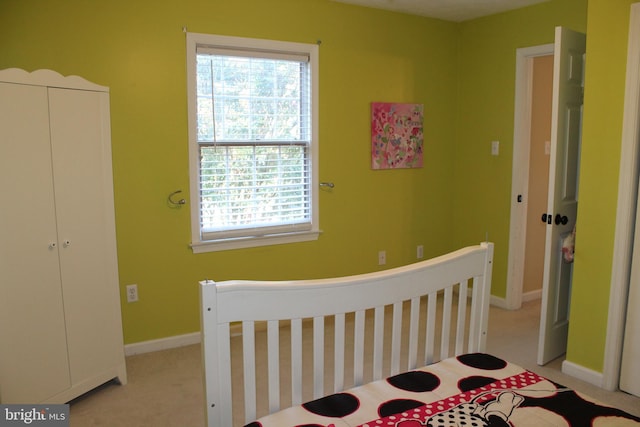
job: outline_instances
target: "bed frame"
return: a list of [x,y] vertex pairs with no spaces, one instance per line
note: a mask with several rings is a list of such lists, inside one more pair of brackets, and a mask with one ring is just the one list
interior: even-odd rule
[[[373,273],[327,279],[284,281],[201,281],[201,325],[206,407],[208,426],[229,426],[247,423],[269,413],[335,392],[432,363],[455,354],[485,351],[494,244],[486,242],[414,264]],[[239,414],[244,408],[244,421]]]

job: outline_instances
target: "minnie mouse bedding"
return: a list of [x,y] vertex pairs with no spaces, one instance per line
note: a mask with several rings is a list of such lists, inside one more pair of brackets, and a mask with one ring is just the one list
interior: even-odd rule
[[475,353],[447,359],[426,367],[394,376],[322,398],[269,415],[247,425],[246,427],[460,427],[502,426],[525,427],[565,426],[640,426],[640,418],[617,409],[601,405],[589,398],[511,363],[487,354]]

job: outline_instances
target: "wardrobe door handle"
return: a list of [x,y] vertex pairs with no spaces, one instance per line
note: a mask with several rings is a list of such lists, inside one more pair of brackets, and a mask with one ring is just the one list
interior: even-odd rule
[[57,246],[57,242],[50,242],[48,246],[49,250],[50,248],[51,250],[56,248]]

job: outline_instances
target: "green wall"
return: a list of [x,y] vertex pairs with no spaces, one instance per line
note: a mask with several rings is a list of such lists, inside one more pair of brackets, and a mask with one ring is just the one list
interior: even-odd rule
[[[620,158],[629,15],[631,0],[554,0],[531,7],[464,23],[460,27],[460,81],[456,144],[456,173],[454,207],[454,231],[456,246],[465,245],[487,232],[496,247],[492,294],[505,297],[509,234],[510,188],[512,170],[515,69],[515,49],[554,42],[554,26],[559,25],[587,33],[587,48],[578,218],[567,361],[601,373],[603,369],[612,268]],[[501,140],[501,156],[489,157],[490,140]]]
[[[586,31],[587,0],[554,0],[542,4],[471,21],[461,24],[459,47],[460,65],[459,104],[457,120],[456,170],[454,208],[454,234],[457,246],[463,246],[488,234],[490,240],[496,243],[496,248],[492,289],[492,294],[502,298],[506,297],[506,288],[510,221],[514,120],[516,49],[553,43],[555,26],[561,25],[582,32]],[[490,149],[492,140],[500,141],[500,156],[490,156]]]
[[[0,5],[0,68],[53,69],[65,75],[75,74],[110,88],[117,236],[125,343],[131,343],[199,331],[198,281],[205,279],[257,278],[268,279],[325,277],[378,270],[377,251],[387,250],[387,268],[415,261],[416,245],[424,244],[426,258],[457,249],[451,239],[457,70],[457,25],[442,21],[351,6],[324,0],[217,0],[201,1],[99,0],[1,0]],[[185,26],[188,31],[313,43],[320,41],[320,180],[335,182],[334,190],[320,192],[320,226],[323,231],[319,241],[194,255],[190,248],[190,214],[188,205],[176,210],[165,202],[170,191],[188,189],[187,108],[185,66]],[[424,103],[425,109],[425,167],[413,170],[371,171],[370,166],[370,103],[376,101]],[[124,299],[124,285],[138,283],[140,302],[129,304]]]
[[[344,5],[326,0],[208,0],[162,1],[2,0],[0,4],[0,68],[51,68],[63,74],[76,74],[111,88],[113,154],[121,289],[130,282],[139,284],[140,302],[122,305],[126,343],[130,343],[198,331],[198,281],[202,279],[323,277],[377,270],[377,251],[386,249],[389,268],[415,261],[415,245],[424,243],[426,258],[488,238],[496,243],[493,295],[505,297],[513,143],[515,48],[551,43],[556,24],[587,32],[587,62],[579,217],[568,360],[597,371],[602,370],[614,237],[629,7],[631,0],[588,0],[564,0],[553,0],[526,8],[460,24]],[[200,254],[190,252],[190,208],[170,209],[165,199],[175,189],[188,190],[184,26],[188,31],[313,43],[320,41],[321,126],[320,179],[336,183],[334,190],[320,192],[321,237],[315,242]],[[378,101],[425,103],[425,167],[417,170],[371,171],[369,165],[369,104]],[[490,156],[491,140],[501,140],[500,156]]]
[[599,372],[603,369],[613,256],[622,130],[630,6],[635,1],[627,0],[589,0],[585,87],[585,100],[583,118],[583,132],[580,177],[580,201],[576,239],[576,250],[567,359],[577,364]]

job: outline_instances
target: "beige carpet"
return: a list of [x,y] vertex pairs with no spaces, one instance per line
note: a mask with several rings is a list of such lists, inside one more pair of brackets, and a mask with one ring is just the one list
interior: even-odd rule
[[[204,425],[204,404],[201,374],[201,357],[199,345],[127,357],[127,365],[129,382],[125,386],[109,383],[71,402],[71,427],[98,426],[153,426],[198,427]],[[561,384],[568,386],[598,399],[610,405],[614,405],[640,417],[640,399],[621,392],[608,392],[565,375],[560,372],[562,360],[558,359],[543,367],[538,366],[535,362],[536,358],[539,316],[539,300],[525,304],[519,311],[508,311],[491,307],[490,323],[487,352],[509,360]]]

